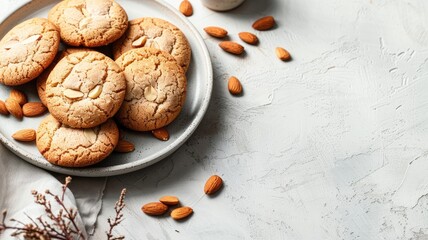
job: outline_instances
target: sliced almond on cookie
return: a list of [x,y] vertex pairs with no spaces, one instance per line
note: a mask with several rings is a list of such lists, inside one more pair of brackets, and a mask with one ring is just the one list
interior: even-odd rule
[[84,135],[87,140],[91,143],[95,143],[96,139],[97,139],[97,135],[96,134],[93,130],[94,129],[84,129],[83,132]]
[[83,19],[79,22],[79,28],[81,29],[85,28],[92,22],[92,18],[91,17],[87,17]]
[[8,42],[3,45],[3,47],[5,50],[9,50],[17,46],[18,44],[19,46],[19,41],[15,40],[12,40]]
[[89,97],[93,99],[95,99],[99,97],[102,91],[102,87],[101,85],[97,85],[96,87],[91,90],[88,94],[88,98]]
[[81,98],[85,95],[82,92],[70,89],[67,89],[63,92],[64,96],[65,96],[70,99],[76,99]]
[[35,35],[31,36],[24,40],[20,42],[22,44],[26,44],[34,42],[40,39],[41,39],[42,35],[40,34]]
[[158,43],[156,41],[152,40],[150,43],[149,47],[153,48],[160,49],[160,47]]
[[143,47],[146,43],[148,38],[147,36],[143,36],[139,38],[132,43],[132,46],[135,47]]
[[149,101],[154,101],[157,97],[157,93],[156,89],[151,86],[144,88],[144,94],[145,98]]
[[85,9],[87,8],[82,8],[81,10],[83,15],[86,17],[90,16],[90,13]]

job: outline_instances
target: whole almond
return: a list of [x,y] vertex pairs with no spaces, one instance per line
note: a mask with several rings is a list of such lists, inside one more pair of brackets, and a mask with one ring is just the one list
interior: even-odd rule
[[122,153],[126,153],[131,152],[135,150],[135,148],[134,144],[128,141],[122,139],[120,140],[119,140],[117,145],[114,150],[116,152]]
[[9,98],[11,98],[18,102],[18,104],[22,106],[23,105],[26,103],[27,103],[27,98],[25,94],[25,93],[22,92],[18,90],[14,89],[12,89],[10,93]]
[[179,203],[179,199],[175,196],[164,196],[160,198],[159,201],[167,205],[177,205]]
[[278,58],[283,61],[289,61],[291,58],[291,56],[289,52],[285,49],[281,47],[277,47],[275,51]]
[[256,45],[258,43],[258,39],[257,36],[249,32],[240,32],[239,34],[239,38],[243,41],[247,43],[252,45]]
[[253,28],[260,31],[268,30],[272,28],[275,24],[275,19],[271,16],[265,16],[267,17],[263,17],[255,21],[252,25]]
[[180,207],[173,210],[170,215],[174,220],[179,220],[183,219],[187,217],[191,214],[193,213],[193,209],[189,207]]
[[168,131],[164,128],[158,128],[160,129],[152,130],[153,137],[154,136],[158,139],[164,141],[165,141],[169,140],[169,135]]
[[244,47],[241,45],[235,42],[231,41],[224,41],[220,43],[219,42],[219,46],[225,51],[233,54],[238,55],[242,54],[244,51]]
[[30,142],[35,140],[36,138],[36,131],[33,129],[23,129],[16,132],[12,135],[12,139],[13,138],[18,141],[26,142]]
[[220,27],[212,26],[207,26],[209,27],[205,27],[204,30],[207,34],[213,37],[219,38],[223,38],[227,36],[228,32],[224,29]]
[[42,115],[47,109],[45,105],[43,103],[39,102],[29,102],[25,104],[24,104],[22,108],[23,114],[26,117],[32,117]]
[[179,7],[180,12],[184,15],[187,16],[191,16],[193,13],[193,8],[191,4],[188,0],[183,0],[185,1],[182,1]]
[[223,184],[223,180],[217,175],[212,175],[206,182],[204,188],[204,192],[208,195],[214,194],[216,192],[220,189]]
[[5,105],[10,114],[12,114],[15,118],[20,119],[24,118],[23,117],[23,114],[22,109],[18,102],[14,99],[13,98],[9,98],[5,101]]
[[229,78],[228,85],[228,89],[231,94],[236,95],[240,95],[238,94],[242,93],[242,86],[240,82],[236,77],[233,76]]
[[142,210],[145,214],[157,216],[157,215],[161,215],[165,213],[168,209],[168,206],[160,202],[152,202],[144,205],[143,204]]
[[4,101],[0,100],[0,114],[5,115],[9,115],[9,111],[7,109]]

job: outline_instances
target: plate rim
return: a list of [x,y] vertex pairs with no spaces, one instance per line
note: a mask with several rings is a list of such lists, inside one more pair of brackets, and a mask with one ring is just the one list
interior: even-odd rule
[[[156,163],[169,156],[184,144],[196,130],[199,125],[202,121],[208,109],[212,95],[213,87],[213,70],[212,63],[208,49],[201,35],[194,25],[183,15],[171,5],[163,0],[150,0],[156,2],[174,13],[188,28],[192,33],[200,47],[202,51],[203,63],[207,69],[207,74],[208,78],[205,85],[207,88],[204,94],[203,100],[198,111],[186,130],[171,144],[166,148],[152,155],[151,158],[145,160],[141,159],[131,162],[118,165],[101,167],[75,168],[67,168],[58,166],[51,164],[47,161],[44,163],[31,158],[31,154],[25,151],[16,144],[9,140],[0,132],[0,140],[9,150],[20,158],[31,164],[49,171],[75,176],[86,177],[105,177],[125,174],[142,169]],[[19,6],[14,9],[0,21],[0,26],[9,18],[28,5],[35,4],[34,2],[42,2],[45,0],[30,0],[30,1]]]

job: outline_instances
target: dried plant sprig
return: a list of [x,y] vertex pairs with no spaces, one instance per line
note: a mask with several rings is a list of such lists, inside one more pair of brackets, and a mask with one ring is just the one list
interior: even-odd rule
[[[71,208],[67,208],[64,202],[65,193],[72,179],[71,177],[67,177],[63,185],[61,194],[57,195],[48,190],[43,193],[34,190],[30,193],[33,195],[35,203],[43,206],[47,216],[50,220],[49,222],[41,217],[34,219],[25,214],[30,221],[30,223],[25,223],[21,221],[10,218],[10,222],[15,222],[17,226],[13,226],[6,224],[7,211],[5,209],[2,213],[0,221],[0,235],[6,230],[13,230],[10,236],[22,236],[26,239],[63,240],[72,240],[76,239],[81,240],[86,240],[85,236],[76,223],[76,218],[78,213],[77,209]],[[108,240],[122,240],[126,238],[123,236],[113,236],[113,229],[123,221],[123,215],[122,211],[125,206],[124,200],[127,189],[123,189],[118,200],[115,205],[115,212],[116,214],[114,219],[107,219],[111,229],[107,232],[106,231]],[[55,213],[48,198],[53,198],[60,209]]]
[[[77,210],[72,208],[67,208],[64,203],[64,199],[65,193],[71,181],[71,177],[67,177],[64,184],[62,186],[62,192],[58,195],[46,190],[44,194],[34,190],[30,193],[33,195],[35,203],[40,205],[44,208],[46,215],[51,221],[47,221],[40,216],[35,220],[26,214],[27,218],[32,222],[26,223],[13,219],[9,220],[12,222],[16,222],[18,226],[10,226],[5,223],[7,212],[4,210],[2,220],[0,223],[0,233],[7,229],[14,230],[11,235],[16,236],[22,235],[25,239],[61,239],[68,240],[75,239],[86,240],[86,239],[83,233],[76,224]],[[54,212],[51,202],[47,199],[47,196],[54,199],[56,204],[61,208],[58,211]]]
[[119,236],[115,237],[113,234],[113,229],[123,221],[123,215],[122,211],[125,206],[124,200],[126,193],[126,188],[125,188],[123,189],[122,190],[119,199],[116,203],[115,206],[115,210],[116,214],[114,219],[108,218],[108,222],[110,226],[110,228],[108,232],[106,232],[108,240],[122,240],[126,238],[123,236]]

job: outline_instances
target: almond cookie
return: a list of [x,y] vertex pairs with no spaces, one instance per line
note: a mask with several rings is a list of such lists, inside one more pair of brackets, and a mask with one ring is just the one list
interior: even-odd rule
[[122,36],[126,29],[128,24],[128,20],[127,15],[123,8],[113,0],[66,0],[59,3],[53,8],[49,12],[48,18],[60,29],[61,39],[70,46],[78,46],[95,47],[107,45],[113,42]]
[[46,82],[48,78],[49,75],[58,62],[64,57],[76,52],[87,51],[89,51],[89,49],[81,48],[69,48],[57,53],[57,54],[54,60],[44,72],[38,77],[37,76],[36,85],[38,95],[42,103],[46,106],[47,106],[46,97]]
[[117,41],[113,45],[113,51],[114,59],[119,58],[124,53],[132,49],[143,47],[150,47],[159,49],[170,53],[184,70],[186,72],[190,63],[191,55],[191,48],[184,34],[175,26],[167,21],[161,19],[148,17],[146,18],[142,18],[131,20],[128,28],[124,35]]
[[114,61],[103,54],[93,51],[80,52],[73,53],[60,60],[49,76],[46,85],[46,96],[47,106],[51,114],[62,123],[74,128],[89,128],[94,127],[104,122],[111,117],[117,112],[121,105],[125,96],[126,84],[124,75],[121,69]]
[[116,60],[119,66],[123,68],[126,79],[127,87],[127,91],[125,99],[117,115],[117,119],[126,127],[138,131],[148,131],[160,128],[170,123],[177,117],[181,110],[185,101],[186,95],[186,87],[187,81],[184,71],[171,55],[163,51],[152,48],[139,48],[128,51]]
[[55,26],[46,19],[40,18],[33,18],[21,23],[13,28],[4,36],[0,42],[0,83],[11,86],[21,85],[32,80],[41,74],[45,68],[49,66],[54,59],[59,47],[60,41],[59,32]]
[[51,115],[50,115],[43,119],[37,131],[37,139],[36,141],[37,147],[40,152],[50,163],[61,166],[68,167],[83,167],[95,164],[103,160],[113,151],[117,144],[119,139],[119,131],[117,126],[113,120],[111,119],[97,127],[84,129],[74,129],[62,124]]

